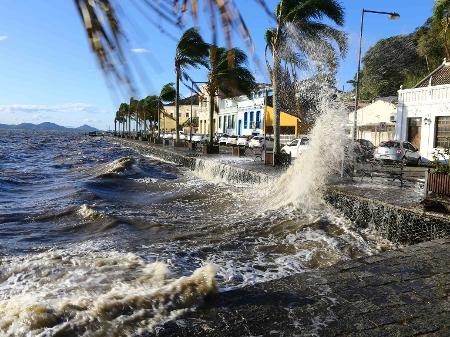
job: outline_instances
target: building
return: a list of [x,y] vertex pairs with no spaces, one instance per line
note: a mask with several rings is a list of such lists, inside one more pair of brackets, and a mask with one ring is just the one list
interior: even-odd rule
[[262,84],[253,92],[249,98],[246,97],[238,102],[237,125],[237,130],[236,131],[237,135],[244,135],[248,136],[253,135],[260,135],[264,133],[264,124],[263,122],[266,103],[272,96],[272,89],[267,85]]
[[450,62],[445,62],[411,89],[401,89],[398,93],[398,102],[396,122],[396,139],[409,141],[418,148],[422,157],[432,160],[434,152],[436,148],[442,148],[446,146],[450,137]]
[[[396,102],[398,97],[387,97],[383,98],[379,98],[357,110],[357,139],[364,139],[372,142],[376,146],[378,146],[380,142],[394,139],[395,135],[395,124],[397,109]],[[350,130],[353,128],[354,115],[354,111],[350,111],[348,114]]]
[[246,96],[238,96],[238,97],[219,99],[218,105],[219,109],[218,114],[218,122],[216,132],[219,134],[237,135],[236,127],[236,123],[238,116],[238,104],[242,101],[248,100]]
[[[161,111],[160,122],[161,120],[161,132],[164,133],[170,132],[174,132],[176,127],[175,116],[175,112],[176,108],[175,105],[164,105],[164,111]],[[179,105],[179,116],[180,130],[183,130],[189,124],[191,113],[191,105]],[[199,106],[200,105],[196,104],[192,106],[192,117],[195,118],[198,116]]]

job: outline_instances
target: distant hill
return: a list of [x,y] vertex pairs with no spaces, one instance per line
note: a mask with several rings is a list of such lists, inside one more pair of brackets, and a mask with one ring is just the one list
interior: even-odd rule
[[16,125],[0,124],[0,129],[18,129],[25,130],[48,131],[65,131],[84,132],[97,131],[99,130],[88,125],[83,125],[79,127],[75,128],[64,127],[54,123],[44,122],[39,124],[27,123],[23,123]]

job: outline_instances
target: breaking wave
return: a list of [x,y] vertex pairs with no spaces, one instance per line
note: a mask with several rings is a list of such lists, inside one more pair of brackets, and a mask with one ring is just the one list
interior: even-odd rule
[[216,291],[215,266],[207,265],[196,270],[189,276],[171,278],[167,266],[161,262],[149,263],[133,253],[105,252],[87,252],[63,250],[55,250],[39,254],[1,259],[0,294],[0,335],[9,337],[21,336],[134,336],[153,330],[155,326],[174,318],[201,303],[205,297]]

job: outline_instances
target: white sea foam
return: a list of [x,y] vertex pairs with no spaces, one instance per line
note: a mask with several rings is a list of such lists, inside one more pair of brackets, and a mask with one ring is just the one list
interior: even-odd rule
[[82,252],[74,250],[57,250],[39,254],[0,259],[1,270],[0,287],[0,335],[9,337],[22,336],[55,336],[61,333],[83,336],[133,336],[143,331],[150,331],[157,325],[174,318],[202,301],[204,297],[216,290],[215,275],[215,267],[207,265],[194,271],[191,276],[171,278],[167,266],[162,263],[149,263],[132,253],[125,254],[116,252]]

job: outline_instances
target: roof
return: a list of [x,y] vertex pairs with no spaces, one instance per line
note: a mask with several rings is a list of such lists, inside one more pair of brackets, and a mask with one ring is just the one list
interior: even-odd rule
[[431,86],[443,85],[450,84],[450,62],[446,62],[446,60],[436,69],[416,85],[415,88],[421,88]]

